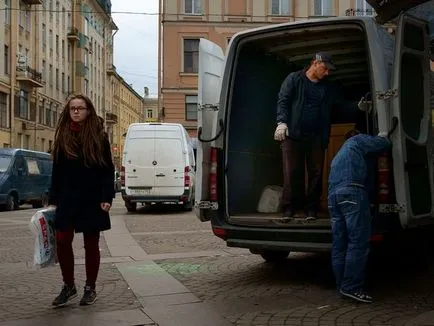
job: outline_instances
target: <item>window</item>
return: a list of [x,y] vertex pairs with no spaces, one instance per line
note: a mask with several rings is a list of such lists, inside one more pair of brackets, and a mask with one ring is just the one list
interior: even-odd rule
[[203,0],[183,0],[185,1],[185,5],[184,12],[187,14],[201,14],[201,1]]
[[41,138],[41,151],[44,152],[45,152],[45,142],[46,142],[45,138]]
[[374,14],[374,10],[373,9],[366,1],[367,0],[356,0],[356,15],[359,16],[369,16]]
[[198,71],[198,67],[199,45],[199,39],[184,39],[184,72],[191,73],[197,73]]
[[41,104],[39,106],[39,115],[38,113],[39,119],[39,123],[42,124],[43,124],[45,120],[44,117],[45,104],[45,100],[42,100]]
[[42,66],[41,70],[42,78],[45,82],[47,80],[46,75],[46,61],[44,60],[42,60]]
[[188,120],[197,120],[197,114],[198,110],[197,105],[197,95],[186,95],[185,100],[185,119]]
[[271,14],[274,15],[281,15],[286,16],[290,14],[290,0],[272,0],[271,3]]
[[48,76],[50,88],[51,87],[53,86],[53,67],[50,63],[49,68],[49,73],[48,71],[49,76]]
[[4,5],[5,22],[8,25],[10,25],[10,11],[9,6],[10,8],[10,0],[5,0]]
[[55,38],[56,42],[55,40],[56,44],[55,45],[56,47],[56,55],[59,56],[59,35],[56,35]]
[[[33,159],[34,158],[25,157],[26,163],[27,161],[28,173],[30,175],[36,175],[40,174],[40,171],[37,160]],[[26,138],[31,136],[26,135]],[[26,148],[28,148],[28,143],[27,146]]]
[[9,47],[6,45],[4,45],[4,74],[7,75],[9,74]]
[[[30,135],[25,135],[24,137],[24,141],[23,148],[28,149],[30,149]],[[37,173],[32,173],[35,174]]]
[[46,37],[47,39],[46,30],[46,25],[44,24],[42,24],[42,32],[41,30],[42,36],[42,43],[44,51],[46,47],[46,40],[47,42]]
[[148,109],[147,112],[147,118],[153,118],[153,111],[150,109]]
[[51,126],[51,120],[52,122],[51,115],[51,109],[49,106],[45,108],[45,125],[50,126]]
[[24,14],[25,18],[25,30],[28,32],[30,32],[31,26],[31,14],[29,10],[25,10]]
[[333,16],[334,14],[334,5],[333,7],[334,0],[313,0],[314,2],[314,16]]
[[62,72],[61,83],[61,88],[62,92],[65,92],[65,73]]
[[6,93],[0,92],[0,127],[5,128],[6,128],[10,125],[8,123],[8,119],[7,100],[8,96]]
[[71,90],[71,80],[69,75],[67,78],[67,93],[69,94]]
[[56,68],[55,75],[55,84],[56,90],[59,90],[59,69]]
[[28,112],[29,114],[28,107],[28,93],[27,91],[21,90],[19,94],[19,117],[24,119],[28,119]]
[[64,59],[65,57],[65,42],[66,41],[62,40],[61,47],[62,58]]
[[86,17],[85,19],[84,30],[84,35],[87,36],[88,36],[89,32],[89,21]]

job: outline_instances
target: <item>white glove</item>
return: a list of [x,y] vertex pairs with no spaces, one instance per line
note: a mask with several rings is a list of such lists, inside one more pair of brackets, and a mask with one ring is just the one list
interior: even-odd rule
[[380,131],[378,135],[380,137],[387,137],[388,136],[388,132],[382,131]]
[[372,109],[372,101],[366,101],[363,96],[358,104],[358,107],[361,111],[370,113]]
[[274,134],[274,139],[278,141],[283,141],[288,134],[288,128],[286,123],[280,123],[277,127]]

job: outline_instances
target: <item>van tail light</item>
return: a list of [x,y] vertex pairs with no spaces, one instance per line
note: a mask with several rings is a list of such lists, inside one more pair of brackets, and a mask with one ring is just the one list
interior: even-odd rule
[[217,186],[217,148],[216,148],[211,147],[211,163],[209,179],[210,181],[209,183],[210,201],[218,201]]
[[378,168],[377,175],[378,184],[377,182],[378,196],[378,204],[385,204],[390,202],[390,174],[388,154],[384,152],[378,159],[377,164]]
[[123,166],[121,166],[120,177],[121,182],[121,186],[125,186],[125,167]]
[[184,187],[189,187],[191,186],[191,182],[189,173],[190,171],[190,167],[188,166],[186,166],[184,172]]

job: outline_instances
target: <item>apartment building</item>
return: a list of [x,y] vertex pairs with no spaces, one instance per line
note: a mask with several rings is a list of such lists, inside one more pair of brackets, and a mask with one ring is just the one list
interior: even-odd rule
[[48,151],[53,143],[55,127],[65,102],[70,95],[76,93],[85,93],[92,99],[99,115],[106,119],[107,125],[113,124],[114,120],[110,115],[113,104],[109,86],[107,67],[112,67],[113,55],[113,31],[117,29],[111,17],[111,5],[109,0],[2,0],[0,4],[0,94],[0,147],[18,147],[43,151]]
[[143,112],[142,114],[141,121],[148,122],[159,122],[158,113],[158,98],[152,97],[149,96],[149,91],[148,87],[145,87],[144,90]]
[[133,123],[140,122],[143,111],[144,98],[135,91],[130,84],[128,84],[116,71],[116,69],[113,65],[110,74],[110,81],[113,94],[113,112],[118,118],[117,123],[113,125],[112,132],[113,136],[111,140],[113,157],[116,169],[120,170],[125,137],[127,131],[130,124]]
[[219,45],[225,49],[232,35],[245,29],[271,24],[327,16],[350,15],[372,15],[374,10],[363,0],[218,0],[160,0],[159,47],[159,98],[158,103],[160,119],[165,122],[178,122],[183,124],[192,136],[196,136],[197,108],[197,81],[198,59],[198,46],[200,38],[206,38]]

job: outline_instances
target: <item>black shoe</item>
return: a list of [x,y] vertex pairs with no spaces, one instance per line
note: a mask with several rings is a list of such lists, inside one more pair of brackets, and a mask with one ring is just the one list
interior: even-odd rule
[[340,294],[344,296],[355,300],[360,302],[367,303],[371,303],[373,302],[373,298],[367,294],[362,291],[350,292],[343,291],[341,288],[340,293]]
[[56,307],[60,307],[65,305],[71,300],[77,297],[77,291],[75,285],[72,286],[64,285],[60,293],[54,300],[51,304]]
[[317,218],[317,213],[314,211],[308,211],[306,214],[306,219],[304,220],[309,221],[315,221]]
[[283,218],[293,218],[294,216],[294,211],[291,209],[285,209],[282,215]]
[[80,301],[80,305],[83,306],[87,305],[91,305],[96,302],[97,297],[95,289],[93,289],[89,286],[86,286],[84,289],[84,293],[82,298]]

